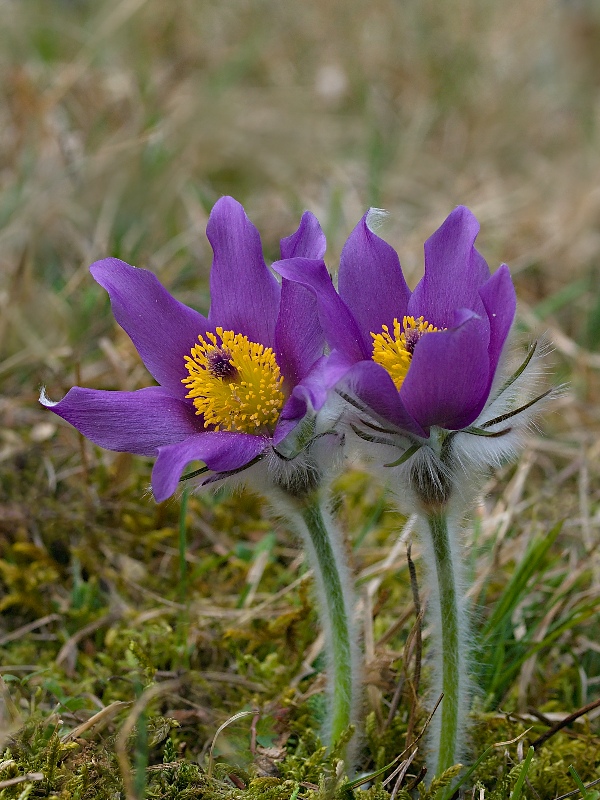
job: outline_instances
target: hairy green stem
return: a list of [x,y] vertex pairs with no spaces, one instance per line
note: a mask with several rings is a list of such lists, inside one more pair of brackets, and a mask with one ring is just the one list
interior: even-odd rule
[[353,595],[350,585],[350,578],[342,543],[339,539],[339,534],[328,515],[321,507],[318,491],[303,498],[288,511],[298,531],[302,534],[315,576],[321,604],[320,615],[325,634],[325,647],[328,654],[330,711],[328,727],[331,745],[335,745],[351,723],[359,686],[358,676],[354,674],[357,667],[353,652],[354,648],[351,632],[353,605]]
[[331,539],[331,535],[327,528],[319,504],[312,501],[302,512],[302,517],[306,525],[314,550],[325,600],[324,612],[327,616],[326,633],[330,633],[331,664],[332,674],[330,678],[332,691],[331,737],[333,744],[351,723],[353,689],[351,646],[349,627],[349,616],[352,610],[347,607],[345,593]]
[[464,678],[460,672],[466,668],[461,662],[463,633],[460,627],[464,624],[460,612],[459,591],[457,569],[458,565],[454,563],[448,525],[448,519],[445,513],[441,512],[427,515],[438,588],[438,598],[439,608],[434,610],[439,620],[433,635],[438,639],[437,656],[441,663],[441,689],[443,696],[441,707],[441,721],[433,728],[435,733],[434,752],[438,756],[434,775],[439,776],[447,769],[455,764],[459,755],[460,739],[464,725],[461,706],[461,684]]

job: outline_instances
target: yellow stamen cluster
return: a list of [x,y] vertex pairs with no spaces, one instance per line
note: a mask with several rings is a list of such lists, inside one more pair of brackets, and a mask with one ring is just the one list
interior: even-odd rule
[[198,336],[199,342],[192,347],[190,355],[184,357],[189,376],[182,380],[190,392],[185,397],[192,399],[198,415],[203,415],[205,428],[256,434],[272,430],[277,420],[285,399],[282,389],[283,378],[272,349],[250,341],[247,337],[218,327],[215,334],[211,332]]
[[393,330],[391,334],[387,325],[382,325],[382,333],[371,333],[373,340],[373,360],[385,368],[392,378],[397,389],[400,389],[410,366],[415,346],[423,334],[440,330],[426,321],[422,316],[417,318],[404,316],[402,326],[397,318],[393,320]]

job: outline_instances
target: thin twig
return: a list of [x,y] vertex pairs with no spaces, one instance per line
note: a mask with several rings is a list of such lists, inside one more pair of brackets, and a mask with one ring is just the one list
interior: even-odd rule
[[[415,622],[409,633],[404,649],[403,660],[404,670],[400,677],[391,702],[387,720],[383,730],[388,728],[392,722],[398,707],[403,687],[406,679],[405,675],[409,663],[412,657],[412,651],[413,641],[415,638],[417,630],[417,625],[420,626],[422,619],[422,612]],[[416,703],[416,695],[411,681],[411,688]],[[409,741],[407,736],[406,741]]]
[[257,745],[257,725],[260,718],[260,712],[256,711],[251,723],[251,734],[250,751],[253,757],[257,756],[256,755]]
[[61,742],[66,743],[72,741],[80,737],[84,733],[94,727],[101,725],[104,727],[118,712],[124,708],[131,706],[131,702],[125,701],[115,701],[99,711],[87,720],[61,736]]
[[[567,798],[572,797],[580,793],[580,789],[578,788],[571,791],[554,799],[557,800],[564,800]],[[600,778],[598,778],[588,784],[585,784],[585,788],[586,790],[600,783]]]
[[393,696],[391,702],[387,719],[384,728],[384,730],[390,726],[397,710],[404,685],[405,679],[402,673],[399,679]]
[[40,772],[35,772],[33,773],[28,773],[24,775],[5,780],[0,782],[0,789],[8,788],[8,787],[16,785],[23,782],[32,781],[39,781],[44,780],[44,775]]
[[[360,777],[352,781],[348,782],[341,788],[345,790],[353,790],[359,786],[370,781],[374,778],[382,774],[400,762],[404,757],[417,743],[424,735],[432,719],[444,697],[443,693],[441,693],[433,709],[429,715],[423,727],[420,732],[410,745],[407,747],[387,765],[372,773]],[[427,770],[424,767],[424,772],[422,771],[423,776]]]
[[390,798],[390,800],[394,800],[395,797],[405,777],[412,762],[418,751],[418,748],[415,748],[411,755],[396,769],[388,779],[382,783],[383,786],[397,775],[396,781],[393,788]]
[[0,646],[12,641],[20,638],[38,628],[55,621],[62,620],[62,615],[56,613],[52,613],[20,627],[0,637]]
[[569,715],[558,722],[541,736],[533,742],[531,746],[535,748],[539,747],[559,731],[563,728],[567,726],[580,717],[600,706],[600,699],[597,699]]

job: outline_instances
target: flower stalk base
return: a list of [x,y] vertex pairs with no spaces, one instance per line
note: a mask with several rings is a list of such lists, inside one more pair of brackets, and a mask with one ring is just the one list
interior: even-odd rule
[[432,602],[438,605],[432,611],[436,618],[432,633],[434,641],[434,682],[436,689],[444,693],[438,717],[432,727],[433,731],[432,754],[435,776],[439,776],[450,767],[456,764],[460,756],[466,714],[464,686],[466,671],[466,619],[462,611],[460,592],[459,565],[452,544],[451,537],[459,532],[450,529],[448,517],[444,511],[427,514],[427,523],[431,558],[431,577],[437,579],[437,590]]
[[329,720],[326,733],[330,744],[334,747],[352,723],[360,684],[356,654],[356,638],[352,634],[352,621],[354,602],[349,569],[340,534],[327,512],[323,509],[318,492],[312,492],[302,498],[286,498],[286,515],[302,538],[314,572],[320,603],[320,619],[324,630],[328,667]]

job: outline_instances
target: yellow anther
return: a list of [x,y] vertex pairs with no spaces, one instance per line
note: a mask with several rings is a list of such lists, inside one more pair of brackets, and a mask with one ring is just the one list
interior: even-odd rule
[[397,389],[400,389],[410,366],[414,349],[419,339],[426,333],[438,331],[436,327],[424,320],[422,316],[418,318],[404,316],[401,326],[397,318],[393,322],[393,330],[391,334],[387,325],[382,325],[382,333],[371,333],[373,340],[373,352],[372,359],[386,369],[392,378]]
[[250,341],[243,335],[217,328],[215,333],[207,332],[205,337],[198,335],[199,343],[191,347],[191,355],[184,356],[186,369],[190,375],[181,381],[189,390],[186,398],[192,399],[198,415],[203,415],[205,428],[257,434],[272,431],[277,421],[285,399],[282,387],[283,379],[272,349]]

